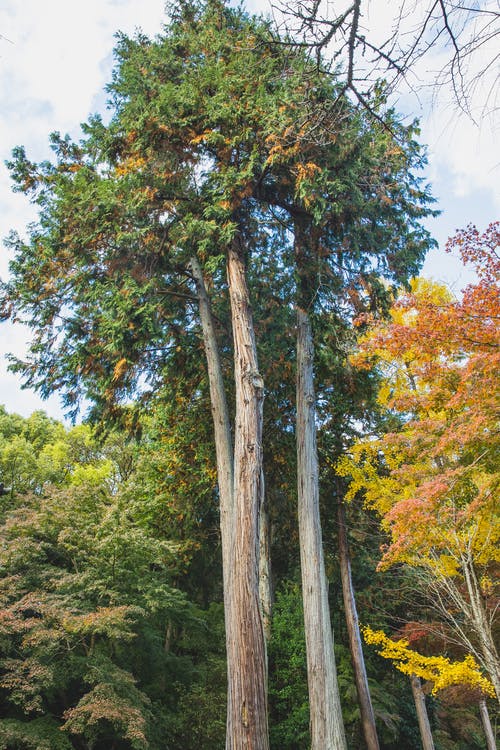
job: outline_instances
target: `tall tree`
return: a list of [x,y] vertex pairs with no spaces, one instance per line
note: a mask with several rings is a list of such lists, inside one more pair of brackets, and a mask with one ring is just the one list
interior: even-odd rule
[[[348,291],[359,286],[369,290],[374,304],[381,286],[373,270],[374,264],[383,276],[403,278],[418,266],[430,241],[428,235],[419,225],[419,219],[430,211],[426,205],[430,199],[409,170],[420,163],[418,149],[411,139],[412,129],[406,131],[390,116],[387,129],[367,130],[367,121],[343,99],[325,76],[320,75],[321,88],[313,89],[306,77],[298,89],[303,109],[309,115],[293,140],[293,120],[288,127],[288,150],[278,143],[273,158],[273,166],[260,188],[262,199],[282,209],[293,234],[295,270],[297,279],[295,298],[297,310],[297,457],[299,529],[313,748],[329,745],[342,747],[344,742],[334,664],[333,650],[319,511],[319,476],[316,440],[313,321],[316,309],[323,305],[338,312],[345,324],[353,313]],[[399,134],[400,142],[394,140],[389,122]]]
[[[327,263],[314,264],[309,290],[312,294],[324,268],[334,276],[334,289],[355,277],[375,286],[374,264],[386,275],[403,275],[418,263],[429,239],[417,220],[428,213],[426,195],[408,171],[421,160],[410,127],[399,145],[382,128],[375,137],[335,88],[300,56],[274,44],[267,25],[214,1],[204,6],[183,4],[159,40],[121,38],[117,50],[118,63],[110,90],[114,115],[107,127],[96,117],[85,128],[86,138],[78,145],[54,135],[55,164],[33,165],[19,148],[11,167],[18,186],[40,204],[40,221],[26,244],[13,236],[13,280],[4,287],[4,314],[27,319],[36,333],[28,361],[16,365],[28,382],[46,393],[61,387],[71,409],[83,393],[102,411],[117,412],[120,404],[133,397],[144,402],[161,384],[168,366],[192,340],[192,317],[183,271],[194,254],[205,268],[225,264],[231,309],[236,399],[234,454],[233,526],[222,524],[224,559],[229,561],[231,580],[227,575],[228,709],[228,747],[266,747],[265,649],[258,593],[259,514],[262,503],[262,380],[258,367],[246,271],[252,253],[267,252],[277,203],[282,217],[305,209],[305,232],[312,228],[326,249]],[[313,406],[307,398],[310,454],[315,458]],[[325,597],[326,585],[321,583],[324,632],[329,629]],[[310,710],[321,713],[321,699]]]
[[41,206],[41,219],[28,244],[12,238],[17,257],[12,266],[14,280],[5,291],[7,313],[26,313],[36,333],[30,361],[17,364],[30,384],[38,385],[43,394],[64,387],[69,408],[85,393],[100,409],[114,413],[121,401],[139,394],[147,398],[141,379],[146,372],[152,391],[158,388],[172,349],[182,346],[182,331],[189,330],[189,312],[182,272],[194,252],[203,262],[213,255],[225,261],[232,315],[236,401],[234,455],[233,524],[222,524],[224,556],[232,574],[227,575],[228,716],[227,747],[267,748],[265,647],[258,593],[259,512],[262,504],[262,413],[263,383],[258,368],[246,269],[252,233],[252,194],[275,144],[282,103],[291,88],[284,70],[287,60],[273,44],[266,24],[212,1],[205,6],[184,4],[161,39],[152,44],[142,36],[133,41],[122,37],[117,51],[119,62],[111,88],[114,116],[107,127],[96,117],[85,127],[86,138],[79,146],[54,135],[57,164],[32,165],[20,148],[11,167],[20,188],[32,193]]
[[475,260],[480,281],[466,288],[462,300],[454,301],[444,287],[421,281],[393,307],[391,322],[377,324],[366,336],[358,361],[369,367],[370,361],[384,373],[385,382],[379,400],[402,419],[400,429],[370,441],[361,441],[353,450],[353,460],[343,460],[343,469],[352,475],[351,494],[363,488],[367,503],[377,509],[391,540],[380,565],[402,562],[418,568],[434,603],[468,653],[472,653],[490,677],[498,696],[500,685],[498,656],[493,634],[496,609],[494,574],[498,525],[495,498],[499,475],[493,458],[498,450],[496,426],[497,394],[492,377],[498,366],[498,300],[496,282],[498,275],[498,224],[492,224],[482,235],[471,226],[449,242],[460,249],[465,260]]

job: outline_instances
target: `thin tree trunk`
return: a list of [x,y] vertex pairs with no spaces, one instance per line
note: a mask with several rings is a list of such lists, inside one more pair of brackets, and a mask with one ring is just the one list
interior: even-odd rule
[[[214,429],[220,501],[220,516],[226,627],[226,637],[228,642],[234,640],[233,630],[237,624],[237,619],[230,616],[230,606],[233,598],[229,595],[232,568],[230,563],[231,547],[234,531],[233,522],[234,502],[233,498],[234,486],[234,465],[230,423],[219,352],[211,310],[202,271],[198,261],[194,256],[189,263],[196,283],[207,364]],[[260,513],[259,575],[259,592],[263,623],[266,639],[270,637],[271,597],[268,515],[263,498]],[[232,711],[231,680],[228,682],[228,716]],[[231,732],[228,730],[228,743]],[[267,663],[265,676],[267,680]]]
[[[219,351],[212,312],[201,267],[196,257],[192,257],[189,264],[195,281],[196,286],[207,366],[216,453],[217,474],[219,493],[219,504],[222,559],[224,609],[226,637],[226,644],[231,638],[231,629],[234,625],[230,612],[231,599],[229,595],[230,573],[230,554],[233,532],[233,507],[234,473],[233,451],[230,422]],[[228,680],[228,692],[227,696],[228,716],[231,703],[231,684]]]
[[259,592],[262,614],[264,632],[266,643],[269,643],[271,634],[272,604],[271,560],[270,551],[270,529],[269,516],[266,499],[264,497],[260,512],[259,556]]
[[481,721],[486,740],[487,750],[497,750],[497,746],[493,729],[491,723],[487,706],[485,698],[479,701],[479,708]]
[[491,627],[483,602],[480,584],[477,577],[472,560],[472,555],[470,555],[462,561],[462,568],[469,596],[471,615],[472,621],[486,669],[496,692],[497,699],[500,704],[500,660],[493,636]]
[[213,318],[201,267],[196,257],[192,257],[190,261],[190,266],[196,285],[207,365],[211,405],[214,428],[219,495],[221,539],[223,566],[224,592],[227,588],[226,579],[229,572],[229,553],[232,535],[233,496],[234,482],[233,450],[229,415],[218,346]]
[[311,750],[347,750],[339,696],[333,646],[333,637],[330,618],[327,583],[325,571],[319,510],[319,480],[316,439],[314,377],[313,372],[313,346],[311,326],[307,313],[301,309],[297,310],[297,422],[296,429],[298,476],[298,503],[299,535],[306,646],[310,716]]
[[425,701],[425,696],[421,686],[420,678],[417,676],[412,674],[410,678],[420,732],[423,750],[435,750]]
[[379,745],[373,709],[369,689],[364,658],[354,591],[352,580],[350,559],[343,501],[341,493],[338,495],[338,545],[343,597],[350,649],[361,716],[361,722],[367,750],[379,750]]
[[237,236],[227,253],[227,267],[234,345],[236,400],[235,438],[234,443],[233,542],[230,550],[228,586],[230,624],[226,627],[229,698],[227,724],[226,750],[268,750],[266,650],[259,595],[259,515],[263,499],[262,443],[263,381],[258,369],[253,323],[246,278],[241,238]]

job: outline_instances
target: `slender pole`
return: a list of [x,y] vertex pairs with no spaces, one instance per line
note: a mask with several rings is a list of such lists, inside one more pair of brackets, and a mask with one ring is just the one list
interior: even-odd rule
[[361,717],[362,728],[367,750],[379,750],[378,738],[366,671],[354,591],[352,580],[350,558],[345,517],[345,510],[342,498],[339,492],[338,503],[338,548],[345,614],[349,640],[349,644]]
[[315,403],[313,360],[313,340],[310,320],[306,311],[299,308],[297,312],[297,417],[296,432],[298,475],[298,508],[299,536],[303,599],[310,715],[311,750],[347,750],[337,680],[328,597],[328,588],[325,570],[319,507],[319,477],[316,438]]
[[425,696],[421,686],[421,682],[419,677],[413,674],[410,677],[410,678],[420,732],[423,750],[435,750],[425,700]]
[[486,701],[484,698],[479,701],[479,711],[487,746],[487,750],[497,750],[497,745],[492,725],[490,719]]

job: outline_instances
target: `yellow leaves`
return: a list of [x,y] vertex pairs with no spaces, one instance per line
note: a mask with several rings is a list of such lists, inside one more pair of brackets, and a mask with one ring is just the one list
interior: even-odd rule
[[410,648],[408,639],[392,640],[382,631],[375,631],[366,625],[362,630],[364,639],[367,644],[376,646],[379,655],[394,662],[394,666],[403,673],[409,675],[414,675],[433,683],[432,692],[434,694],[443,689],[455,685],[467,685],[474,688],[478,688],[485,694],[495,698],[495,693],[492,683],[482,675],[479,668],[472,655],[468,654],[463,661],[453,661],[443,656],[425,656]]
[[429,558],[429,567],[433,570],[436,575],[446,578],[451,578],[459,574],[458,562],[457,558],[449,554],[442,553],[438,558],[435,559]]
[[112,382],[116,383],[116,382],[120,381],[126,372],[128,367],[127,358],[121,358],[115,365],[113,373]]
[[480,581],[481,592],[483,596],[488,597],[493,595],[495,586],[492,580],[488,575],[483,575]]
[[115,172],[118,177],[125,176],[131,173],[139,171],[145,166],[146,162],[144,158],[137,156],[133,156],[128,158],[123,162],[117,166]]
[[190,139],[190,144],[195,146],[200,144],[208,140],[209,137],[213,134],[213,130],[205,130],[204,132],[195,136]]
[[308,162],[304,164],[300,163],[296,167],[297,181],[297,185],[301,182],[305,180],[313,179],[316,174],[321,171],[321,168],[313,162]]
[[95,611],[80,615],[73,615],[65,617],[62,621],[62,626],[65,632],[69,634],[80,634],[84,635],[95,634],[104,634],[116,638],[127,640],[131,639],[136,636],[130,629],[130,617],[136,613],[133,607],[124,605],[112,607],[98,607]]

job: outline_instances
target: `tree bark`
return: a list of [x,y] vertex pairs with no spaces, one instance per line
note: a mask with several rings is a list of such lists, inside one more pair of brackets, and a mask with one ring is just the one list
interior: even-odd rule
[[319,480],[316,439],[314,377],[313,372],[313,346],[311,324],[307,313],[299,308],[297,314],[297,420],[296,430],[298,475],[298,503],[299,535],[306,646],[310,716],[311,750],[347,750],[339,696],[333,646],[333,637],[330,618],[327,583],[324,564],[319,508]]
[[271,572],[270,537],[270,528],[268,508],[266,499],[264,497],[260,512],[259,560],[259,592],[264,632],[266,643],[269,643],[271,635],[271,628],[273,597],[272,589]]
[[213,318],[201,267],[196,257],[192,257],[189,263],[196,286],[206,359],[214,430],[219,496],[221,538],[224,584],[224,592],[227,588],[225,580],[229,571],[229,553],[232,536],[232,527],[234,476],[233,451],[230,422],[219,351]]
[[486,740],[487,750],[497,750],[497,746],[493,729],[491,723],[487,706],[485,699],[481,699],[479,703],[479,708],[481,721]]
[[264,385],[258,370],[257,355],[241,237],[237,235],[227,253],[227,269],[233,333],[236,398],[234,453],[233,534],[229,558],[228,593],[230,622],[226,625],[229,699],[227,722],[226,750],[268,750],[266,650],[259,595],[259,516],[263,501],[262,432]]
[[422,689],[420,679],[417,675],[411,675],[410,678],[412,691],[414,699],[419,727],[422,742],[423,750],[435,750],[425,701],[425,696]]
[[469,596],[472,625],[476,634],[484,664],[496,692],[497,699],[500,704],[500,661],[489,620],[485,609],[481,591],[481,587],[477,577],[471,554],[462,560],[462,568]]
[[352,580],[349,550],[345,517],[345,510],[341,493],[339,491],[338,502],[338,541],[339,557],[345,614],[352,662],[361,716],[361,722],[367,750],[379,750],[379,745],[373,709],[369,689],[362,647],[354,590]]

